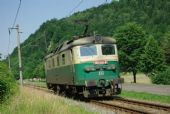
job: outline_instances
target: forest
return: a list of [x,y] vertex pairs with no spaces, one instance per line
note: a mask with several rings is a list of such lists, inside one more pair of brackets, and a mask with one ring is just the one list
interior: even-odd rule
[[[75,36],[83,35],[84,29],[88,24],[88,29],[87,34],[92,35],[94,31],[97,35],[105,36],[109,36],[114,37],[117,41],[119,52],[120,64],[122,72],[132,72],[135,80],[136,73],[141,72],[152,78],[153,83],[170,84],[170,65],[170,4],[170,0],[121,0],[117,1],[113,0],[111,3],[107,4],[100,5],[99,7],[94,7],[81,12],[77,12],[70,16],[60,19],[55,18],[42,23],[42,25],[21,44],[21,49],[23,69],[23,74],[24,78],[45,78],[44,69],[44,64],[43,60],[45,56],[56,48],[62,42]],[[19,75],[17,48],[15,48],[11,55],[11,67],[13,74],[17,79]],[[80,19],[83,22],[79,22]],[[160,78],[163,76],[165,78]]]

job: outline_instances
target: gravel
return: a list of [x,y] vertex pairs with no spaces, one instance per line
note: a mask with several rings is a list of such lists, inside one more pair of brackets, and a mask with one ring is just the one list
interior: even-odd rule
[[84,109],[90,112],[94,112],[98,114],[117,114],[111,110],[107,109],[106,108],[95,105],[88,103],[80,101],[78,101],[66,98],[63,98],[64,101],[71,105],[75,105],[83,107]]
[[129,83],[126,83],[122,84],[122,89],[125,90],[130,91],[145,92],[154,94],[165,95],[170,95],[170,85],[161,85],[147,84],[139,84]]

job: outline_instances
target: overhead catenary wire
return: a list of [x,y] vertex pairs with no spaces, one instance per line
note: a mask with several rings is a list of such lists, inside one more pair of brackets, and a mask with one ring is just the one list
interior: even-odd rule
[[10,28],[8,28],[9,36],[8,47],[7,51],[8,51],[7,59],[8,57],[8,64],[9,70],[11,68],[10,61],[10,54],[9,56],[10,48],[10,44],[11,40],[10,42],[10,37],[11,31],[10,33]]
[[76,10],[74,9],[76,9],[82,4],[84,0],[80,0],[80,2],[70,11],[69,16]]
[[[84,0],[80,0],[77,5],[73,8],[72,9],[69,13],[68,17],[69,16],[71,16],[74,11],[84,2]],[[62,39],[58,41],[61,42],[63,40],[64,42],[64,39]],[[107,3],[107,0],[104,2]],[[59,44],[60,44],[61,43],[59,43]]]
[[10,44],[11,40],[10,37],[13,29],[10,28],[14,28],[15,25],[17,20],[18,15],[20,10],[21,4],[21,0],[19,0],[19,3],[16,14],[14,18],[14,20],[12,26],[9,28],[8,29],[9,36],[8,41],[8,50],[7,48],[8,57],[9,67],[10,69],[10,53],[9,55],[10,51]]
[[[72,16],[70,15],[82,4],[84,0],[80,0],[80,2],[78,2],[78,4],[74,7],[72,9],[69,13],[68,16]],[[63,39],[60,39],[58,45],[62,44],[64,42],[65,38],[61,38]]]
[[[13,24],[12,24],[11,28],[15,28],[14,27],[16,23],[17,18],[20,10],[21,5],[21,1],[23,0],[19,0],[19,3],[16,14],[14,18]],[[12,34],[12,29],[8,28],[9,36],[10,36],[11,32]],[[10,37],[9,37],[9,41],[10,41]],[[9,44],[10,44],[10,43],[9,42]],[[8,45],[8,47],[9,47],[9,46]]]
[[20,0],[19,5],[17,9],[17,10],[14,20],[12,27],[13,28],[14,27],[19,13],[21,5],[21,0]]

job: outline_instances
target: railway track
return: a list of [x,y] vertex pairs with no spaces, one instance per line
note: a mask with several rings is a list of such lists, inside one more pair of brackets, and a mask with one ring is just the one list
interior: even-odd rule
[[104,107],[108,108],[115,111],[117,110],[122,113],[125,112],[125,113],[138,114],[170,114],[170,106],[166,105],[157,104],[153,103],[146,102],[133,100],[122,98],[115,98],[117,99],[104,101],[106,100],[102,101],[93,100],[89,101],[93,104],[94,104]]
[[152,113],[142,110],[133,109],[133,108],[126,107],[119,105],[112,104],[99,101],[93,100],[89,101],[93,104],[94,104],[104,107],[108,108],[112,110],[118,110],[122,112],[134,114],[152,114]]
[[[114,111],[115,112],[120,111],[121,113],[125,112],[123,113],[139,114],[170,114],[170,106],[166,105],[152,103],[140,101],[127,99],[119,97],[116,98],[111,100],[104,101],[101,100],[97,101],[99,100],[89,100],[89,103],[100,106],[107,108]],[[44,87],[28,85],[24,85],[27,86],[40,90],[51,93],[53,92]]]
[[147,102],[134,100],[122,98],[116,98],[118,99],[113,99],[120,102],[125,102],[126,103],[139,105],[147,107],[154,108],[166,111],[170,113],[170,106],[166,105],[159,104]]

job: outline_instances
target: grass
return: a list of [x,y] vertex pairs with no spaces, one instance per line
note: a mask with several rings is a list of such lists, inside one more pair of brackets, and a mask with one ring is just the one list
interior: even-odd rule
[[6,64],[4,62],[0,61],[0,104],[5,102],[18,91],[18,86],[14,78],[14,77],[11,72],[8,68]]
[[[144,92],[140,92],[128,91],[123,90],[120,96],[127,98],[135,99],[138,100],[142,100],[149,101],[153,102],[166,103],[170,104],[170,96],[162,95],[148,93]],[[137,77],[138,77],[137,80],[138,78],[137,82],[139,83],[139,82],[143,83],[147,84],[145,83],[150,83],[148,77],[146,77],[146,76],[142,74],[138,74]],[[31,83],[35,85],[40,85],[45,86],[47,85],[43,82],[39,82],[35,81],[36,82],[29,82],[27,83]],[[125,80],[129,79],[126,77],[132,77],[131,74],[127,73],[129,74],[124,75],[125,78],[126,76]],[[144,81],[141,80],[144,79]]]
[[43,87],[47,87],[46,82],[45,81],[41,81],[35,80],[37,81],[31,81],[27,79],[28,80],[24,80],[24,83],[37,86]]
[[[152,84],[152,83],[149,77],[146,76],[142,73],[138,73],[136,76],[137,83],[146,84]],[[133,77],[132,73],[122,73],[121,75],[124,79],[125,83],[133,83]]]
[[92,112],[90,112],[86,110],[82,107],[77,104],[77,105],[72,103],[72,102],[61,97],[40,91],[31,89],[26,87],[24,87],[18,95],[14,97],[14,99],[8,104],[1,105],[0,110],[0,114],[81,114],[95,114]]
[[162,95],[153,94],[149,93],[141,92],[127,91],[122,91],[121,95],[120,96],[122,97],[134,99],[138,100],[142,100],[149,101],[153,102],[166,103],[170,104],[170,96]]

